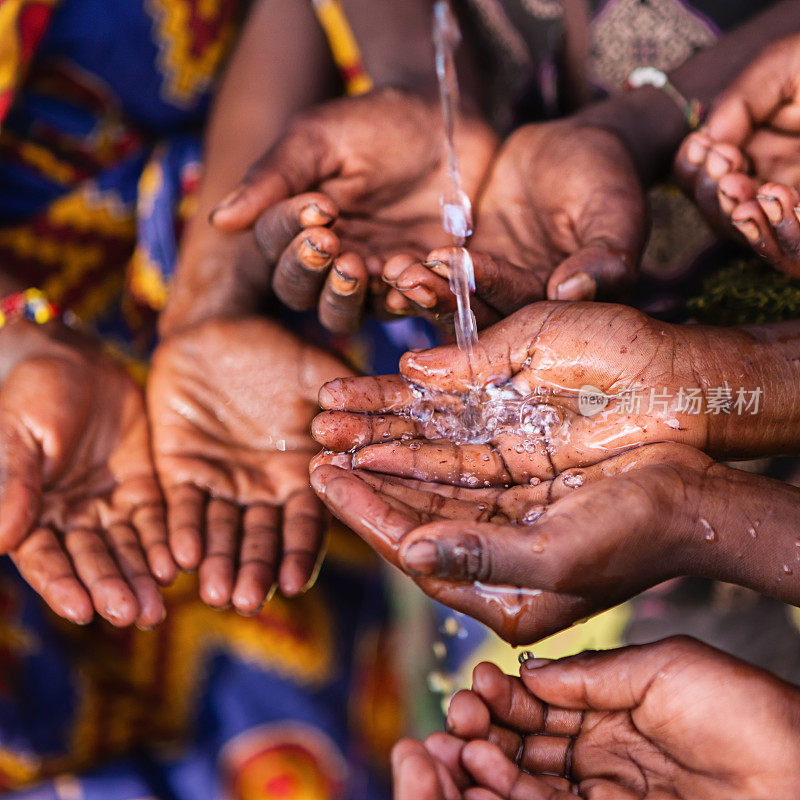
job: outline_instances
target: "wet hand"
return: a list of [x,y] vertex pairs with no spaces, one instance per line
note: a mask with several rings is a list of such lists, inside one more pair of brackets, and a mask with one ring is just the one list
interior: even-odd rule
[[163,342],[156,353],[148,388],[148,404],[153,432],[156,466],[167,497],[171,548],[181,568],[199,570],[201,597],[212,606],[224,607],[230,604],[246,614],[258,611],[275,581],[286,596],[301,593],[314,575],[326,527],[325,511],[308,484],[308,466],[315,447],[308,428],[317,408],[317,393],[323,381],[349,371],[338,360],[296,338],[276,323],[261,319],[207,322]]
[[677,155],[675,168],[678,179],[715,228],[746,243],[780,270],[796,277],[800,275],[800,225],[797,209],[800,201],[800,40],[797,35],[773,43],[735,80],[714,106],[703,129],[687,138]]
[[[432,761],[446,767],[467,798],[505,798],[561,800],[576,796],[591,800],[610,797],[643,800],[693,798],[700,800],[755,800],[793,797],[797,781],[800,741],[796,728],[800,702],[796,688],[763,671],[686,637],[675,637],[658,643],[613,651],[588,653],[557,661],[529,660],[521,669],[519,679],[507,676],[492,664],[481,664],[475,670],[472,691],[456,694],[448,712],[449,737],[441,734],[425,743]],[[448,754],[458,752],[457,766]]]
[[[328,411],[314,421],[314,436],[327,450],[352,451],[353,466],[407,477],[470,486],[493,486],[550,478],[572,468],[589,466],[634,445],[673,440],[712,452],[755,446],[760,434],[753,417],[712,408],[714,386],[726,386],[725,362],[735,358],[737,377],[763,378],[758,359],[748,353],[744,333],[662,324],[625,305],[538,303],[523,309],[482,334],[472,364],[454,345],[403,356],[400,376],[338,380],[322,389],[319,402]],[[733,444],[728,443],[730,425],[745,421]],[[735,401],[738,387],[732,388],[729,406]],[[591,404],[596,391],[599,405]]]
[[17,363],[4,380],[0,394],[0,465],[1,485],[0,548],[11,556],[22,576],[57,614],[79,624],[89,623],[95,611],[114,625],[151,627],[162,620],[165,610],[156,582],[169,583],[177,571],[168,549],[163,498],[154,473],[143,394],[123,368],[87,341],[72,335],[70,345],[49,340],[37,329],[30,336],[42,339],[32,356]]
[[512,644],[533,642],[633,596],[669,578],[684,574],[702,574],[720,554],[709,545],[708,530],[700,515],[710,509],[704,488],[707,473],[716,468],[708,457],[690,448],[667,443],[637,448],[577,473],[571,471],[551,480],[475,489],[383,476],[366,471],[341,468],[342,456],[322,454],[315,459],[312,485],[335,516],[350,527],[391,564],[410,575],[429,596],[486,624]]
[[[396,254],[410,254],[417,261],[443,240],[439,198],[449,185],[443,151],[443,129],[437,102],[393,89],[377,91],[362,97],[341,99],[319,107],[299,117],[282,139],[253,167],[238,189],[214,210],[211,221],[220,229],[231,233],[253,226],[269,267],[274,268],[272,286],[279,299],[294,310],[318,309],[321,322],[333,331],[350,331],[357,327],[366,304],[382,307],[385,288],[380,279],[386,260]],[[496,138],[486,123],[465,115],[458,126],[457,137],[465,193],[474,198],[496,148]],[[421,309],[428,300],[420,295]]]
[[[514,133],[499,150],[478,200],[474,235],[468,245],[474,261],[476,289],[472,307],[482,328],[539,299],[591,300],[598,296],[615,297],[632,283],[646,233],[645,207],[642,190],[632,161],[623,143],[614,134],[595,127],[563,121],[525,126]],[[383,278],[394,288],[387,298],[387,306],[394,311],[410,311],[416,305],[436,314],[451,314],[455,305],[446,280],[454,257],[448,248],[431,251],[422,263],[404,255],[387,262]]]

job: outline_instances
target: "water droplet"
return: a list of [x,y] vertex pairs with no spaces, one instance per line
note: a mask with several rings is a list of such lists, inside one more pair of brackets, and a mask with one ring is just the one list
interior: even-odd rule
[[525,513],[522,519],[523,524],[528,525],[533,525],[544,513],[544,508],[541,506],[534,506]]
[[788,575],[792,575],[793,574],[793,570],[792,569],[788,564],[784,564],[783,567],[783,572]]
[[562,479],[564,485],[570,488],[577,488],[583,485],[584,481],[584,477],[582,473],[578,472],[565,472]]
[[521,665],[525,663],[525,662],[529,660],[533,660],[535,657],[532,651],[526,650],[519,653],[518,660]]
[[705,518],[700,518],[700,522],[701,526],[704,531],[704,537],[706,541],[710,542],[714,542],[717,538],[717,534],[715,530]]
[[411,441],[408,446],[410,450],[419,450],[421,446],[420,442],[416,441]]
[[526,451],[522,444],[516,444],[513,449],[516,453],[520,454]]
[[530,486],[537,486],[541,483],[541,479],[537,477],[531,477],[528,482]]
[[471,475],[467,477],[466,481],[469,486],[476,486],[479,482],[479,480],[475,475]]

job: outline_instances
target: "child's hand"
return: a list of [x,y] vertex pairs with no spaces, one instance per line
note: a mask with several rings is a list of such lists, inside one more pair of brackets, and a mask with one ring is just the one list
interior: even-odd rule
[[[318,309],[322,323],[337,332],[357,328],[369,290],[385,293],[380,278],[386,259],[403,252],[418,260],[444,240],[439,200],[449,187],[446,162],[442,155],[443,127],[437,102],[396,90],[379,90],[365,96],[335,100],[302,115],[275,146],[251,170],[238,189],[213,212],[212,221],[220,229],[232,233],[254,226],[257,239],[273,273],[272,284],[277,297],[296,310]],[[474,199],[498,143],[486,123],[467,116],[460,119],[457,136],[464,192]]]
[[87,341],[72,335],[70,344],[53,341],[32,326],[26,334],[26,343],[15,342],[15,347],[31,351],[11,369],[0,388],[0,462],[2,510],[0,517],[0,547],[9,554],[23,576],[57,614],[79,624],[89,623],[95,611],[115,625],[151,627],[162,620],[165,609],[153,576],[165,584],[173,580],[176,569],[167,546],[164,502],[155,477],[142,393],[126,372]]
[[[477,203],[475,232],[469,243],[475,269],[476,291],[471,302],[480,328],[485,327],[534,301],[543,299],[588,300],[619,295],[634,279],[646,231],[644,198],[634,166],[621,140],[599,128],[563,121],[525,126],[514,133],[499,150]],[[387,262],[383,279],[393,287],[387,298],[388,309],[409,313],[432,295],[436,298],[435,306],[425,301],[422,307],[435,314],[450,314],[455,302],[447,281],[452,253],[444,247],[427,254],[424,264],[404,255]]]
[[[473,486],[493,486],[551,477],[571,468],[590,466],[632,446],[661,441],[676,441],[725,457],[787,453],[800,442],[795,377],[788,376],[783,348],[799,349],[788,327],[782,327],[783,344],[759,338],[760,331],[665,325],[625,305],[538,303],[525,308],[481,334],[472,367],[463,353],[453,346],[406,354],[400,364],[401,375],[335,381],[320,392],[321,407],[330,410],[314,421],[314,437],[329,450],[355,451],[352,460],[355,467],[412,478]],[[465,394],[471,386],[491,388],[477,399],[484,418],[478,443],[458,445],[446,440],[465,408]],[[502,420],[497,413],[506,401],[518,404],[513,420]],[[416,386],[428,395],[427,416],[421,413]]]
[[794,35],[783,40],[770,43],[763,53],[733,82],[714,106],[703,129],[687,137],[676,158],[675,171],[681,183],[716,229],[746,240],[751,247],[780,270],[796,277],[800,276],[800,223],[796,209],[800,200],[800,42],[800,36]]
[[578,484],[573,472],[533,486],[526,482],[506,488],[469,489],[381,476],[359,470],[351,471],[335,466],[336,456],[321,455],[315,459],[311,483],[330,510],[391,564],[410,575],[429,596],[486,624],[512,644],[534,642],[674,576],[722,569],[722,554],[708,543],[700,509],[715,519],[701,489],[711,460],[692,449],[671,444],[658,444],[632,450],[581,472]]
[[[796,688],[763,671],[688,638],[675,637],[658,643],[606,652],[586,653],[557,661],[528,661],[521,669],[521,679],[506,676],[490,663],[476,667],[472,691],[455,695],[447,719],[452,738],[461,739],[459,766],[452,780],[468,776],[471,786],[464,793],[465,798],[514,798],[518,800],[563,800],[577,796],[590,800],[603,798],[741,800],[794,797],[799,776],[800,737],[797,730],[800,699]],[[433,759],[443,750],[441,740],[427,745]]]
[[348,371],[340,362],[294,337],[278,324],[261,319],[205,322],[163,342],[155,355],[148,391],[156,466],[167,498],[171,549],[181,567],[199,570],[201,596],[208,604],[223,607],[231,603],[242,612],[256,612],[275,582],[288,597],[300,593],[314,574],[327,523],[322,505],[308,486],[308,466],[315,447],[308,428],[317,408],[316,397],[322,382]]

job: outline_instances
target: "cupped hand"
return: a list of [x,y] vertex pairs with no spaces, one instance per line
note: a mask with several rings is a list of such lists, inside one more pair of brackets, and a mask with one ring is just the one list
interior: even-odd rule
[[[504,675],[493,664],[480,664],[475,671],[472,691],[456,694],[448,714],[449,737],[440,736],[426,743],[431,761],[449,770],[451,777],[440,779],[440,785],[460,781],[465,799],[513,798],[520,800],[564,800],[576,796],[591,800],[674,800],[689,797],[699,800],[758,800],[794,797],[798,778],[800,696],[796,688],[765,672],[687,637],[674,637],[661,642],[606,652],[589,652],[557,661],[530,660],[522,666],[519,679]],[[459,753],[457,767],[448,753]]]
[[732,83],[715,104],[703,129],[687,138],[677,156],[675,166],[678,179],[718,231],[739,234],[752,248],[782,271],[800,277],[800,223],[797,210],[800,197],[800,36],[794,35],[769,45],[760,56]]
[[[335,331],[347,331],[357,327],[369,290],[383,292],[380,276],[386,260],[397,253],[409,254],[417,260],[443,241],[440,197],[450,188],[443,148],[443,125],[437,101],[394,89],[384,89],[361,97],[340,99],[317,107],[299,117],[275,146],[250,171],[240,186],[213,211],[212,223],[222,230],[235,233],[255,225],[256,236],[269,266],[274,268],[272,283],[276,296],[293,310],[318,309],[322,323]],[[465,194],[474,199],[496,148],[496,137],[486,123],[466,114],[459,119],[456,136]],[[418,297],[421,309],[434,298]]]
[[[314,437],[328,450],[351,451],[355,467],[412,478],[471,486],[494,486],[550,478],[569,469],[590,466],[632,446],[661,441],[676,441],[712,452],[726,448],[726,427],[750,417],[735,410],[740,389],[719,373],[727,358],[738,358],[737,377],[743,378],[742,366],[752,361],[743,349],[746,335],[697,327],[664,325],[629,307],[601,304],[535,303],[482,333],[472,364],[454,345],[404,355],[399,376],[337,380],[320,391],[320,404],[328,411],[314,421]],[[744,425],[735,442],[745,451],[760,433],[756,425]],[[729,395],[715,404],[716,386],[727,386]]]
[[[571,121],[527,125],[513,133],[499,151],[478,200],[474,235],[468,244],[474,263],[476,289],[472,307],[482,328],[534,301],[543,299],[592,300],[597,296],[614,297],[632,283],[645,238],[646,214],[643,193],[631,158],[621,140],[607,130]],[[410,311],[413,305],[402,298],[419,303],[419,297],[436,296],[436,304],[424,306],[437,314],[452,313],[455,304],[447,282],[454,254],[446,248],[429,252],[423,264],[403,255],[387,263],[383,278],[394,287],[386,302],[393,311]]]
[[0,548],[11,556],[22,576],[57,614],[82,625],[90,622],[95,611],[117,627],[135,623],[147,629],[161,621],[165,612],[155,579],[168,584],[174,577],[176,569],[167,545],[164,501],[154,473],[143,394],[123,368],[86,341],[75,338],[71,345],[47,341],[33,357],[22,360],[10,371],[0,390],[0,465],[2,509],[0,516]]
[[167,498],[170,545],[177,561],[185,570],[199,567],[200,593],[205,602],[222,608],[230,603],[247,614],[259,609],[275,581],[286,596],[298,595],[313,577],[323,541],[326,524],[324,509],[308,485],[308,465],[315,448],[308,427],[318,408],[316,398],[323,381],[350,372],[336,359],[296,338],[276,323],[263,319],[211,320],[162,342],[155,355],[148,388],[148,404],[153,432],[155,463]]
[[331,511],[391,564],[410,575],[429,596],[488,625],[511,644],[530,643],[565,628],[587,616],[613,606],[669,578],[684,574],[703,574],[718,553],[711,545],[717,534],[700,517],[705,475],[715,467],[709,458],[686,446],[664,443],[637,448],[579,472],[566,473],[551,481],[474,489],[390,477],[340,467],[341,456],[323,453],[315,459],[312,485]]

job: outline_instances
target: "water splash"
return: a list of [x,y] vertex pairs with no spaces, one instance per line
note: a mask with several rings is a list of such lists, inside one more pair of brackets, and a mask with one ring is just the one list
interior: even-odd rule
[[449,187],[440,199],[443,229],[450,234],[457,249],[451,264],[449,283],[457,303],[455,326],[457,344],[462,351],[471,355],[477,342],[477,325],[470,303],[470,294],[475,291],[474,266],[465,244],[473,229],[472,212],[470,199],[463,190],[458,155],[455,144],[455,124],[460,98],[458,81],[455,63],[455,53],[461,42],[461,34],[458,22],[448,0],[438,0],[434,5],[433,38],[435,50],[435,60],[445,135],[444,145],[449,177]]

